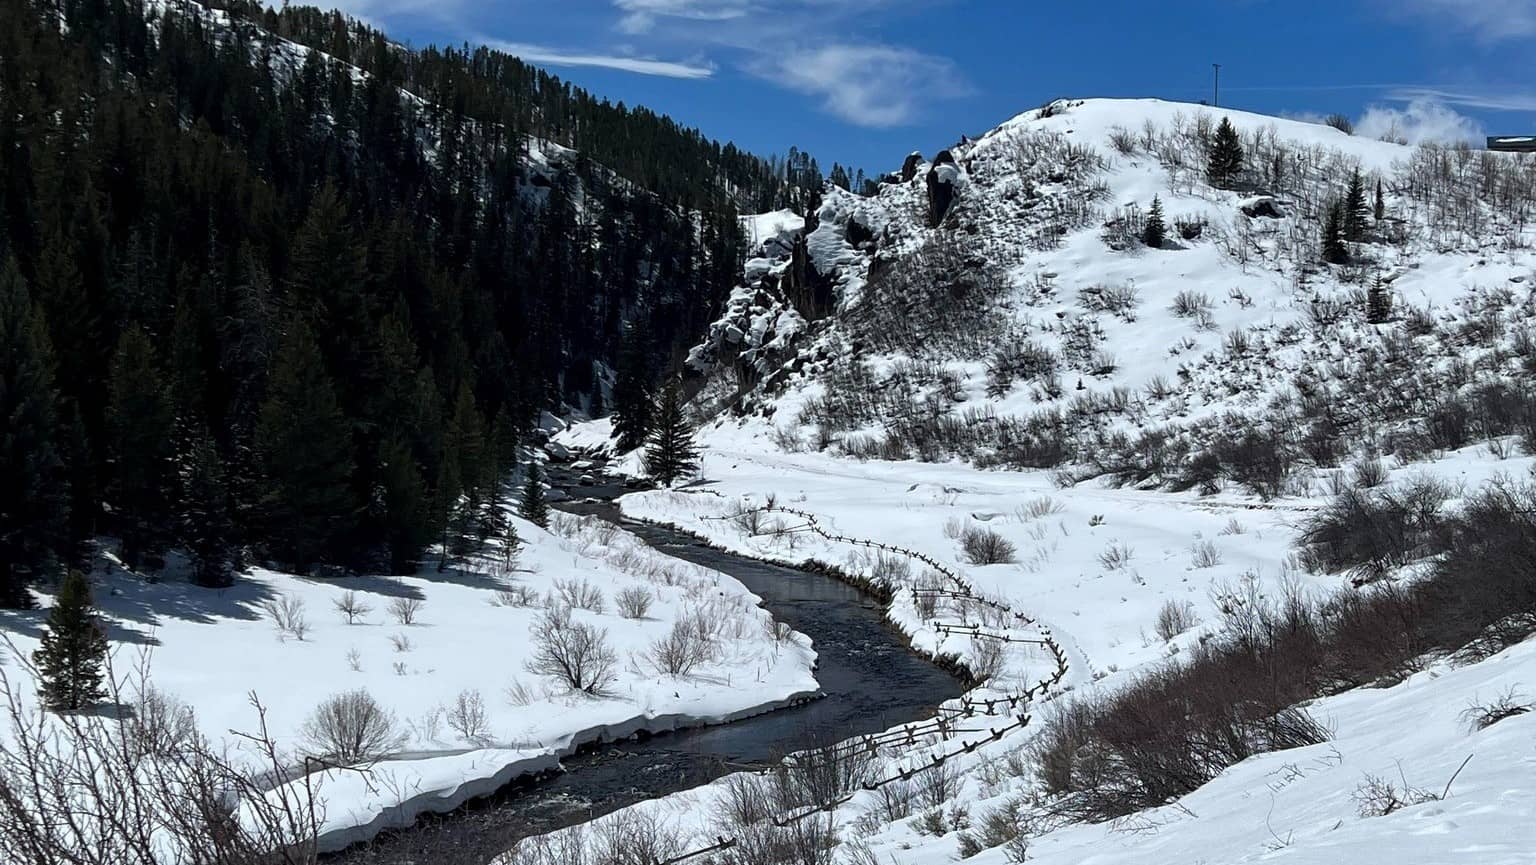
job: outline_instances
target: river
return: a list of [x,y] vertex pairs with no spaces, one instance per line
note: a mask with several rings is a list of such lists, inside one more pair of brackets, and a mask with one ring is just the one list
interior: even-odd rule
[[448,814],[424,816],[413,829],[387,833],[370,842],[326,858],[341,865],[376,863],[430,865],[483,865],[520,839],[592,819],[637,802],[699,786],[737,769],[761,764],[810,745],[882,731],[903,722],[930,717],[938,705],[963,693],[962,683],[909,650],[898,632],[884,622],[880,603],[857,589],[823,574],[761,562],[716,550],[679,531],[624,519],[612,501],[625,491],[611,482],[580,485],[579,472],[553,465],[550,480],[572,497],[555,506],[612,520],[666,554],[731,575],[761,597],[776,619],[811,637],[818,655],[816,678],[827,696],[808,704],[723,725],[603,745],[565,760],[563,773],[518,783]]

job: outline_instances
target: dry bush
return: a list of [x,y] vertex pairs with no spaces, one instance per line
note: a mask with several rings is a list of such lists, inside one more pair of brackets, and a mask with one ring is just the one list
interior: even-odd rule
[[1191,290],[1183,290],[1176,295],[1169,311],[1175,316],[1181,318],[1197,318],[1202,312],[1208,314],[1213,309],[1214,303],[1208,295]]
[[303,641],[308,633],[309,627],[305,613],[305,604],[302,599],[292,594],[285,593],[277,598],[264,601],[262,607],[278,631],[281,639],[290,636],[299,641]]
[[408,636],[402,633],[390,635],[390,640],[393,650],[397,653],[409,653],[414,647],[414,645]]
[[524,584],[514,584],[503,590],[499,590],[494,597],[493,603],[504,607],[519,608],[533,607],[539,604],[541,598],[536,590]]
[[1345,489],[1336,495],[1325,510],[1305,525],[1299,539],[1303,561],[1310,569],[1327,572],[1348,571],[1358,583],[1379,579],[1392,570],[1436,551],[1444,544],[1444,524],[1441,511],[1453,492],[1441,481],[1423,477],[1397,488],[1378,490]]
[[573,621],[569,607],[560,607],[546,612],[535,624],[531,632],[533,653],[525,665],[529,672],[555,679],[573,691],[604,697],[616,676],[617,656],[607,641],[606,632],[585,623]]
[[1005,563],[1012,563],[1016,561],[1016,547],[1004,537],[993,530],[981,527],[966,527],[961,538],[961,546],[969,562],[976,565],[985,565]]
[[479,690],[469,689],[460,692],[452,704],[446,708],[446,722],[463,740],[478,747],[483,747],[490,741],[489,730],[489,716]]
[[302,727],[302,734],[311,755],[342,765],[356,765],[375,762],[399,747],[403,742],[394,714],[383,707],[365,690],[360,689],[331,696],[319,705]]
[[652,643],[647,653],[647,657],[659,673],[680,677],[689,675],[693,669],[707,661],[711,654],[711,645],[687,620],[677,620],[668,634]]
[[1214,567],[1222,563],[1222,555],[1214,543],[1208,540],[1201,540],[1191,546],[1191,567],[1198,569],[1205,569]]
[[941,809],[957,798],[964,783],[964,778],[955,764],[949,760],[944,759],[916,774],[915,786],[917,803],[926,809]]
[[355,625],[359,619],[371,612],[373,608],[357,595],[356,591],[348,590],[333,601],[334,608],[342,615],[348,625]]
[[1471,731],[1483,730],[1501,721],[1531,712],[1536,706],[1523,701],[1523,697],[1512,686],[1487,703],[1473,701],[1461,715],[1461,719]]
[[971,650],[967,660],[971,674],[978,683],[992,682],[1003,672],[1006,658],[1006,644],[1001,640],[989,638],[973,637],[971,641]]
[[555,580],[555,587],[561,602],[567,606],[586,610],[600,614],[604,611],[606,605],[602,590],[585,579],[579,580]]
[[[324,819],[322,777],[295,769],[270,736],[262,703],[251,698],[257,728],[248,733],[232,733],[236,742],[211,742],[199,733],[181,703],[150,688],[147,667],[123,678],[108,673],[109,703],[136,709],[125,721],[98,713],[39,713],[30,697],[39,682],[37,671],[17,652],[15,663],[0,672],[0,861],[41,865],[163,865],[167,862],[214,863],[221,865],[313,865],[317,860],[317,838]],[[136,701],[124,688],[140,695]]]
[[1404,778],[1400,785],[1378,776],[1368,774],[1352,794],[1360,817],[1367,818],[1389,815],[1403,808],[1438,800],[1440,797],[1429,791],[1409,785]]
[[1029,500],[1015,508],[1015,516],[1021,522],[1030,522],[1060,513],[1064,508],[1047,494]]
[[879,766],[877,755],[855,742],[837,742],[800,751],[782,760],[774,775],[781,807],[806,805],[829,806],[877,778]]
[[1195,614],[1193,604],[1187,601],[1180,603],[1170,599],[1164,602],[1159,611],[1155,625],[1155,632],[1166,642],[1195,626],[1199,621]]
[[1386,465],[1378,459],[1365,459],[1356,463],[1351,470],[1351,476],[1355,486],[1366,489],[1381,487],[1387,481],[1389,474]]
[[414,624],[424,604],[423,599],[403,596],[392,599],[388,606],[388,611],[399,625],[409,626]]
[[1112,542],[1104,551],[1100,553],[1098,559],[1104,570],[1113,571],[1123,570],[1130,562],[1134,555],[1134,549],[1121,542]]
[[962,859],[969,858],[989,849],[1004,847],[1006,862],[1021,862],[1028,843],[1024,840],[1023,827],[1020,813],[1025,804],[1016,798],[983,813],[973,829],[960,832],[957,836],[959,853]]
[[630,619],[645,619],[653,602],[654,597],[650,591],[640,587],[631,587],[618,593],[615,598],[616,604],[621,616]]

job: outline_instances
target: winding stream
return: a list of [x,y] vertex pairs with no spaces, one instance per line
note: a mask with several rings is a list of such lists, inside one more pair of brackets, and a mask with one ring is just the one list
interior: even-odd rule
[[556,507],[615,521],[667,555],[730,574],[760,596],[774,616],[812,638],[819,657],[816,677],[827,697],[804,705],[723,725],[604,745],[565,760],[566,773],[519,783],[449,814],[423,817],[414,829],[386,834],[365,845],[327,857],[330,862],[432,865],[483,865],[521,838],[590,820],[634,803],[702,785],[733,770],[763,763],[810,744],[882,731],[903,722],[931,716],[936,706],[963,693],[961,683],[906,648],[899,633],[884,623],[880,604],[856,589],[827,576],[759,562],[707,547],[688,535],[669,529],[624,519],[612,501],[625,491],[616,485],[578,486],[577,472],[554,465],[550,480],[574,497]]

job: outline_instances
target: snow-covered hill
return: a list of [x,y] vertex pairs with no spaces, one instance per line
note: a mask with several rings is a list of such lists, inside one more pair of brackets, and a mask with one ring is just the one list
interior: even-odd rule
[[[1529,321],[1535,308],[1536,160],[1457,148],[1408,146],[1350,136],[1321,125],[1152,99],[1053,102],[928,159],[915,155],[868,199],[833,190],[801,233],[770,214],[743,287],[690,360],[709,381],[697,401],[707,494],[657,491],[625,497],[626,513],[688,525],[719,543],[782,561],[825,560],[897,588],[889,613],[921,649],[997,670],[971,697],[981,702],[1046,676],[1058,660],[970,599],[945,596],[924,560],[960,575],[982,597],[1021,613],[1064,650],[1067,674],[1026,704],[1034,722],[990,741],[990,718],[951,736],[888,741],[824,823],[753,819],[742,803],[753,782],[739,777],[615,816],[586,846],[647,826],[673,856],[731,837],[748,850],[839,843],[825,861],[909,865],[974,857],[976,862],[1526,862],[1536,845],[1531,816],[1536,655],[1528,641],[1470,657],[1398,646],[1416,626],[1398,622],[1376,648],[1392,671],[1307,692],[1302,708],[1318,725],[1304,745],[1224,760],[1194,788],[1101,823],[1068,818],[1075,787],[1041,767],[1070,725],[1063,707],[1101,705],[1237,638],[1248,611],[1300,599],[1332,633],[1349,633],[1352,603],[1415,593],[1459,547],[1484,547],[1476,520],[1452,539],[1400,536],[1347,569],[1302,543],[1309,528],[1367,502],[1334,544],[1367,546],[1419,515],[1438,530],[1464,508],[1523,527],[1536,435],[1530,392],[1536,357]],[[1322,260],[1327,215],[1357,175],[1368,213],[1342,264]],[[1207,145],[1222,117],[1240,132],[1246,169],[1225,189],[1207,182]],[[1156,198],[1169,227],[1165,245],[1147,249],[1140,230]],[[871,555],[865,541],[912,551],[911,569]],[[1476,592],[1492,570],[1466,573],[1446,603]],[[536,863],[557,846],[531,842],[507,861]],[[974,629],[1009,638],[998,661]],[[1485,727],[1470,707],[1513,709]],[[976,554],[988,537],[1012,549],[996,558]],[[1357,593],[1346,576],[1387,581]],[[805,532],[805,513],[832,536]]]

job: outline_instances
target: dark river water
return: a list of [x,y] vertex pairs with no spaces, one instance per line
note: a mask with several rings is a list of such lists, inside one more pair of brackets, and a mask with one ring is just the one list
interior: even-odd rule
[[826,697],[803,705],[723,725],[598,746],[564,761],[565,773],[517,784],[446,815],[423,816],[415,828],[385,834],[370,843],[327,857],[335,863],[416,863],[426,865],[483,865],[521,838],[589,820],[643,800],[699,786],[739,768],[755,765],[813,744],[881,731],[900,723],[931,716],[938,705],[963,693],[962,683],[907,649],[898,633],[883,622],[880,602],[835,579],[806,571],[762,563],[709,548],[684,533],[623,519],[611,500],[624,491],[613,485],[578,486],[577,473],[554,465],[549,477],[573,496],[556,507],[613,520],[668,555],[730,574],[760,596],[775,617],[812,638],[818,657],[816,677]]

